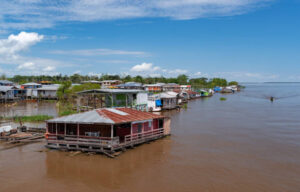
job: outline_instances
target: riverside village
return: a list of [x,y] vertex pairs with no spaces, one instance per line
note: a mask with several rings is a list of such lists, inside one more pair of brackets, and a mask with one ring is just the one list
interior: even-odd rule
[[[114,157],[131,148],[171,135],[171,121],[169,115],[164,115],[165,111],[174,110],[179,111],[186,108],[187,104],[190,100],[210,98],[216,94],[232,94],[239,91],[242,87],[236,82],[228,82],[224,79],[217,78],[209,79],[205,78],[191,79],[184,75],[180,75],[176,78],[144,78],[140,76],[121,78],[117,76],[88,77],[76,74],[63,79],[60,75],[56,77],[44,76],[22,77],[22,79],[12,78],[1,78],[0,83],[0,101],[1,111],[11,111],[0,117],[0,140],[6,145],[2,150],[36,142],[43,142],[46,149],[60,150],[74,152],[81,152],[105,154],[109,157]],[[13,110],[17,110],[19,105],[35,104],[38,106],[47,103],[54,104],[58,112],[57,115],[33,114],[15,114]],[[221,102],[226,100],[225,96],[220,98]]]

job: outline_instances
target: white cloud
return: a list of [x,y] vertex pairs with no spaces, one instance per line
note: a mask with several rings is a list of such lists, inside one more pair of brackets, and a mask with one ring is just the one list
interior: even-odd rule
[[[152,71],[153,69],[153,64],[151,63],[145,63],[144,61],[144,63],[133,66],[130,70],[130,71],[135,72],[145,72]],[[156,69],[158,69],[157,66]]]
[[138,51],[129,51],[121,50],[103,49],[85,49],[81,50],[56,50],[49,52],[53,54],[69,55],[73,55],[88,56],[106,55],[129,55],[140,56],[144,56],[148,55],[147,53]]
[[5,39],[0,39],[0,64],[7,65],[16,65],[15,71],[10,67],[4,71],[6,73],[10,75],[20,74],[25,75],[37,75],[42,74],[49,75],[58,73],[55,70],[58,68],[74,66],[73,64],[67,62],[44,58],[23,56],[23,52],[30,49],[31,47],[44,39],[44,36],[34,32],[28,33],[30,32],[21,32],[17,35],[11,34]]
[[19,29],[30,28],[40,28],[51,27],[59,22],[74,21],[90,21],[111,20],[131,18],[151,18],[156,17],[178,19],[191,19],[204,17],[227,16],[242,14],[268,4],[275,0],[159,0],[76,0],[55,0],[51,1],[33,0],[2,0],[0,10],[0,28],[15,28]]
[[55,71],[56,67],[52,66],[45,66],[47,67],[43,68],[43,71],[46,72],[50,72]]
[[30,47],[39,42],[44,38],[44,36],[37,33],[31,32],[33,33],[21,32],[17,35],[12,34],[6,39],[0,39],[0,56],[5,57],[11,57],[13,58],[18,57],[18,53],[22,51],[26,50]]
[[22,70],[34,70],[36,67],[34,63],[32,62],[25,62],[27,63],[20,64],[17,68],[17,69]]
[[184,74],[188,73],[188,70],[182,69],[173,69],[175,70],[171,70],[167,71],[168,73],[173,74]]
[[201,76],[202,74],[202,72],[198,72],[194,73],[194,76]]
[[148,63],[144,62],[144,63],[133,66],[130,70],[133,74],[134,75],[138,74],[141,75],[154,77],[166,75],[165,76],[184,74],[188,73],[188,70],[182,69],[173,69],[171,70],[162,68],[158,66],[153,65],[152,63]]

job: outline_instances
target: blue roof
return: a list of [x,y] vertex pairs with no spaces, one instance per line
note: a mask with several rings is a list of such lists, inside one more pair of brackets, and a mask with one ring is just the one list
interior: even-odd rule
[[117,85],[117,87],[139,87],[143,85],[141,83],[133,82],[128,82],[128,83]]
[[0,84],[15,84],[13,82],[6,80],[0,80]]

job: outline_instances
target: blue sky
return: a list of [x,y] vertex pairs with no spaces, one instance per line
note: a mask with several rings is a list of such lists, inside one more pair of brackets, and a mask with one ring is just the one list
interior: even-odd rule
[[0,72],[10,76],[17,74],[26,75],[53,74],[71,74],[75,73],[100,75],[105,73],[110,74],[156,76],[176,76],[180,74],[186,74],[190,77],[222,77],[232,80],[257,82],[268,81],[300,81],[300,1],[292,0],[166,0],[157,1],[151,0],[146,1],[140,0],[82,0],[70,1],[62,0],[58,1],[52,0],[3,0],[0,10]]

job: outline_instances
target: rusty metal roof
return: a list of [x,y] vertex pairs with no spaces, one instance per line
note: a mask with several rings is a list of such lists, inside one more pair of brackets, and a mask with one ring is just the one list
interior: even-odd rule
[[164,118],[164,116],[155,114],[149,112],[145,112],[136,110],[129,108],[103,108],[99,109],[95,109],[95,110],[68,116],[56,118],[48,121],[46,122],[53,123],[74,123],[95,124],[114,124],[127,123],[137,121],[152,120],[150,119]]
[[121,112],[128,114],[126,115],[114,112],[108,109],[97,109],[98,113],[112,120],[116,124],[129,122],[138,121],[149,120],[151,119],[162,118],[165,116],[154,114],[149,112],[145,112],[136,110],[129,108],[118,108],[114,109],[117,110]]

